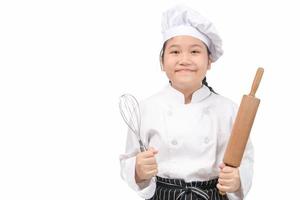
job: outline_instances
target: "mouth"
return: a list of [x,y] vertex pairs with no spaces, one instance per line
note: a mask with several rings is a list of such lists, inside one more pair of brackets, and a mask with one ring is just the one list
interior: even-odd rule
[[197,70],[187,69],[179,69],[175,70],[175,73],[180,72],[189,73],[194,72]]

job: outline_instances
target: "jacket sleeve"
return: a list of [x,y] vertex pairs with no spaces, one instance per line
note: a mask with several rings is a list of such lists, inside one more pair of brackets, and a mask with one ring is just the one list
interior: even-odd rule
[[136,156],[139,152],[139,146],[138,141],[134,134],[129,130],[127,136],[127,141],[125,153],[121,155],[120,156],[121,177],[129,186],[131,188],[142,198],[147,199],[151,198],[154,194],[155,193],[156,185],[155,179],[154,177],[151,179],[147,181],[140,183],[136,183],[135,178],[135,172]]
[[[252,143],[250,137],[249,137],[241,163],[239,170],[240,178],[241,182],[241,186],[239,190],[233,193],[227,193],[229,200],[242,200],[245,198],[251,187],[253,176],[253,171],[254,155],[254,151]],[[234,104],[233,111],[233,116],[230,121],[230,131],[232,128],[232,126],[238,110],[238,106]],[[227,140],[228,141],[230,135],[229,133]],[[224,149],[224,153],[227,144],[227,142]]]

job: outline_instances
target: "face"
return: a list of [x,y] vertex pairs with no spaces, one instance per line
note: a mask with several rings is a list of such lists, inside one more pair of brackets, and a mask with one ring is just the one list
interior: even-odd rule
[[163,58],[163,71],[165,71],[167,76],[172,83],[172,86],[178,89],[185,90],[195,89],[200,87],[205,76],[207,71],[211,66],[211,61],[209,57],[207,49],[205,44],[200,40],[191,36],[177,36],[168,40],[166,44]]

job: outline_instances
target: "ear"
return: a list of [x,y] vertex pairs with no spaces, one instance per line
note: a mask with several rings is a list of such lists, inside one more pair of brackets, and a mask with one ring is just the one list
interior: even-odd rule
[[212,69],[211,68],[212,61],[210,56],[209,56],[207,69],[208,70]]
[[161,71],[165,71],[163,63],[161,59],[160,60]]

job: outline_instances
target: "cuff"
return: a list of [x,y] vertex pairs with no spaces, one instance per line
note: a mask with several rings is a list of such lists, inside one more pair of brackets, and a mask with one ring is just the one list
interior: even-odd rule
[[156,187],[155,177],[154,177],[151,179],[140,183],[136,183],[135,178],[135,171],[136,157],[132,157],[125,160],[121,161],[121,166],[122,164],[123,168],[121,175],[123,179],[127,182],[129,186],[139,194],[139,196],[145,199],[149,199],[150,198],[154,195]]
[[243,200],[244,197],[243,192],[242,185],[241,187],[238,191],[231,193],[227,193],[227,196],[229,200]]

